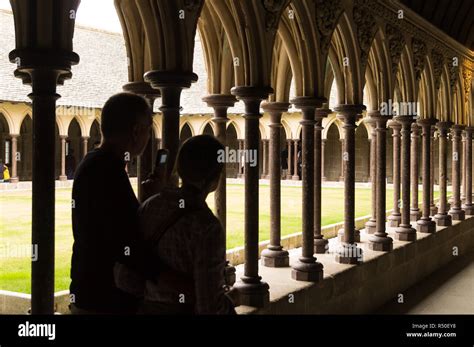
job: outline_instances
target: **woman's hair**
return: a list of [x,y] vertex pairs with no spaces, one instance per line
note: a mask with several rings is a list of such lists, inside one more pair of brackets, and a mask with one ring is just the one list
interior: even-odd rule
[[177,162],[177,171],[184,184],[190,184],[198,187],[202,187],[219,178],[225,162],[219,162],[219,157],[222,151],[224,151],[224,147],[217,139],[212,136],[206,135],[200,135],[191,138],[184,142],[179,151]]

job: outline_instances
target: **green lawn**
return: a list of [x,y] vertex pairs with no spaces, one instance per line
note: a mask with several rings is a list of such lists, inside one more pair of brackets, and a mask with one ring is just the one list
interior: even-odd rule
[[[30,293],[30,258],[15,258],[2,256],[7,248],[11,249],[15,246],[20,245],[27,248],[31,242],[31,192],[0,192],[0,289],[26,293]],[[56,189],[56,291],[68,289],[71,252],[72,246],[71,213],[70,205],[71,195],[71,189]],[[228,186],[228,226],[227,249],[243,245],[244,241],[243,231],[244,227],[244,199],[243,185],[233,184]],[[282,234],[286,235],[301,231],[301,187],[292,187],[284,186],[282,190]],[[336,223],[343,220],[343,188],[323,188],[323,204],[322,217],[323,225]],[[270,219],[269,212],[269,186],[260,186],[260,240],[265,240],[269,238]],[[356,193],[356,217],[370,214],[371,200],[371,189],[357,188]],[[387,193],[387,206],[389,209],[392,201],[392,193],[390,189]],[[208,198],[209,205],[213,207],[213,195]]]

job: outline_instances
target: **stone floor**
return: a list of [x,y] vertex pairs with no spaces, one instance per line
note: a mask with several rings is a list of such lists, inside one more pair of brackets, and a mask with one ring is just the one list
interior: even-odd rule
[[379,314],[474,314],[474,252],[452,262],[429,276],[423,281],[412,287],[403,293],[405,297],[405,303],[401,304],[394,299],[376,312]]

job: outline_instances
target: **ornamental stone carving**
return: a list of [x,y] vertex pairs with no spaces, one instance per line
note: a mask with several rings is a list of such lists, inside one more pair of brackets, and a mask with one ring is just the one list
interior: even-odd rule
[[414,62],[414,67],[416,80],[419,81],[421,78],[425,63],[425,57],[427,53],[427,49],[426,44],[422,41],[416,38],[413,38],[412,41],[413,58]]
[[431,51],[431,55],[433,64],[433,72],[435,85],[436,89],[439,89],[441,84],[441,76],[444,63],[444,56],[438,51],[434,49]]
[[386,34],[388,43],[388,47],[391,61],[392,69],[392,74],[396,74],[400,60],[403,48],[405,44],[405,39],[399,29],[390,24],[386,24]]
[[366,8],[367,0],[359,0],[355,2],[353,10],[353,18],[357,28],[357,36],[359,45],[361,52],[361,61],[365,64],[368,56],[372,41],[375,35],[377,29],[376,22],[374,17]]
[[331,38],[334,30],[337,24],[337,22],[342,12],[341,4],[340,0],[316,0],[316,21],[321,43],[320,46],[322,52],[326,53],[328,50],[331,42]]

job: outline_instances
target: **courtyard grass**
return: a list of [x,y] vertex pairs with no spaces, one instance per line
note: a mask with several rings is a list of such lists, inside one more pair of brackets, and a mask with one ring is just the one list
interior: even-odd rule
[[[28,257],[15,258],[2,256],[7,249],[12,249],[19,246],[28,247],[31,243],[31,191],[0,192],[0,289],[25,293],[30,293],[30,281],[31,263]],[[56,291],[68,289],[70,281],[69,275],[72,247],[71,210],[70,206],[71,196],[71,189],[56,189],[56,276],[55,287]],[[244,245],[244,195],[243,184],[229,184],[227,196],[227,249]],[[283,186],[281,191],[282,203],[282,218],[281,223],[283,236],[294,233],[301,232],[302,187]],[[343,207],[344,201],[342,188],[322,188],[322,224],[327,225],[343,221]],[[260,192],[259,213],[260,219],[259,240],[269,240],[270,219],[269,202],[270,193],[268,185],[260,185]],[[356,218],[370,214],[371,204],[371,188],[356,188]],[[387,208],[391,207],[393,190],[387,190]],[[213,194],[208,197],[208,205],[213,207]]]

